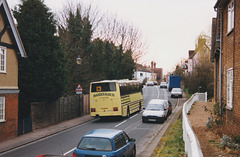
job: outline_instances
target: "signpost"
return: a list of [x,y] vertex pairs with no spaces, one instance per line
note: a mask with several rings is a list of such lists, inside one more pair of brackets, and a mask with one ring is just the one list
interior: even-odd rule
[[83,89],[82,88],[80,84],[78,84],[78,85],[75,91],[76,91],[76,94],[82,94]]
[[77,88],[75,90],[77,95],[79,95],[79,111],[78,109],[79,114],[78,112],[79,116],[82,116],[83,112],[80,111],[83,111],[83,105],[82,103],[82,107],[80,101],[81,95],[83,90],[80,84],[78,84]]

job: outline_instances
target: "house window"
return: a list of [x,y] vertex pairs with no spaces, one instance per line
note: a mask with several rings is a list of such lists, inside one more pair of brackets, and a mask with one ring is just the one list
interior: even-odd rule
[[6,48],[4,47],[0,47],[0,73],[6,73]]
[[0,122],[6,121],[5,120],[5,97],[0,97]]
[[227,73],[227,109],[231,109],[230,110],[234,107],[232,105],[233,97],[233,70],[234,69],[230,68]]
[[233,0],[229,3],[228,8],[228,32],[232,31],[234,27],[234,1]]

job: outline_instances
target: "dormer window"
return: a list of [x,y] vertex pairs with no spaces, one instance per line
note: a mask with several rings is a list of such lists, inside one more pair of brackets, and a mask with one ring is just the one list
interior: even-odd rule
[[0,45],[0,73],[6,73],[6,48],[5,47],[1,47]]

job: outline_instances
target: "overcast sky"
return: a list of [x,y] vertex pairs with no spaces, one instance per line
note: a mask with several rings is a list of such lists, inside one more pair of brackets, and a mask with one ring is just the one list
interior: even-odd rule
[[[135,27],[140,29],[145,40],[149,46],[147,54],[142,58],[141,63],[149,65],[151,61],[155,61],[158,68],[163,68],[164,74],[165,74],[174,70],[176,65],[182,60],[188,58],[188,50],[194,50],[197,38],[202,32],[210,36],[211,34],[211,28],[212,18],[216,16],[216,13],[213,8],[217,0],[73,0],[78,2],[82,2],[86,4],[94,4],[98,9],[104,13],[108,11],[113,14],[117,14],[121,18],[134,24]],[[63,6],[68,3],[69,0],[44,0],[45,4],[55,13],[61,11]],[[20,3],[20,0],[7,0],[11,10],[16,5]]]

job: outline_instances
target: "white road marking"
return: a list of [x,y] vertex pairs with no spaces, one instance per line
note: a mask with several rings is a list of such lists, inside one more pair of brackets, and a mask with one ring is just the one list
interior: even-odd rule
[[[115,127],[117,127],[121,125],[126,122],[128,121],[126,120],[124,120],[124,121],[114,126]],[[72,149],[63,154],[64,155],[66,155],[74,151],[75,148]],[[139,114],[135,114],[135,115],[129,118],[130,119],[131,119],[137,116]],[[141,112],[143,112],[142,110]]]
[[135,114],[135,115],[129,118],[130,119],[131,119],[137,116],[139,114]]
[[75,148],[72,149],[62,155],[66,155],[69,154],[69,153],[74,151]]
[[160,95],[160,90],[159,86],[154,86],[156,89],[157,87],[158,95],[157,99],[159,99]]
[[127,120],[124,121],[114,126],[115,127],[117,127],[121,125],[127,121]]

